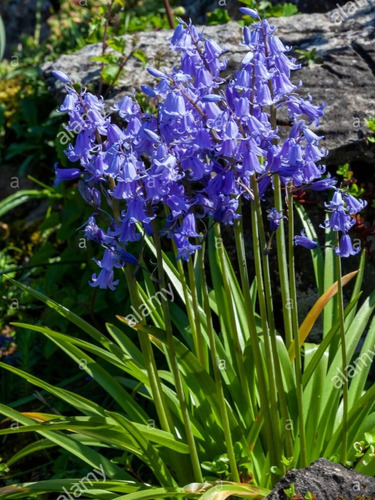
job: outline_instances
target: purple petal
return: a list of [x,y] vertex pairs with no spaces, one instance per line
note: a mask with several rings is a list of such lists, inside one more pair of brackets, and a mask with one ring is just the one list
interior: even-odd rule
[[244,7],[240,7],[239,11],[245,15],[248,15],[253,18],[258,19],[260,19],[259,13],[256,10]]
[[52,73],[53,76],[57,79],[65,83],[72,83],[71,79],[64,73],[58,70],[53,70]]

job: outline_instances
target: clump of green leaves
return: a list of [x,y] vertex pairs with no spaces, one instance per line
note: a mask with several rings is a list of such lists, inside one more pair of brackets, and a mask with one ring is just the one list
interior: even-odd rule
[[368,432],[364,433],[364,439],[355,443],[354,446],[355,452],[356,450],[355,456],[357,463],[361,461],[367,462],[367,460],[375,458],[375,435]]
[[308,491],[305,496],[303,496],[299,493],[295,491],[295,485],[293,482],[288,489],[284,489],[284,493],[286,494],[288,499],[293,500],[316,500],[316,496],[315,494]]
[[[214,481],[218,479],[223,480],[231,480],[230,462],[227,453],[216,456],[212,461],[201,462],[202,468],[209,473],[205,478],[208,481]],[[234,444],[234,451],[240,477],[242,483],[249,483],[253,481],[253,476],[251,473],[251,461],[243,446],[239,441]]]
[[375,118],[371,118],[367,120],[366,119],[366,124],[372,135],[371,134],[368,138],[368,141],[371,143],[375,143]]
[[359,186],[354,176],[354,173],[349,164],[348,163],[343,165],[339,166],[336,172],[339,175],[343,177],[343,181],[348,187],[348,193],[353,196],[360,197],[364,194],[365,190],[364,188]]
[[232,20],[231,19],[229,15],[227,10],[222,8],[217,8],[211,12],[207,13],[207,24],[212,25],[225,24]]
[[2,458],[0,457],[0,477],[5,476],[9,471],[9,467],[5,464],[1,463],[2,462]]
[[302,64],[302,65],[306,65],[310,67],[321,64],[322,62],[322,58],[320,54],[318,52],[316,48],[314,48],[310,50],[305,50],[299,49],[295,50],[295,54],[296,53],[298,57],[297,58],[298,62]]

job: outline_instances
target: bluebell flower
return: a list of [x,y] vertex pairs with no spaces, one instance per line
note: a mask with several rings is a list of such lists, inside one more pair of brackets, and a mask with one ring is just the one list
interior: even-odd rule
[[196,219],[194,214],[193,213],[189,213],[187,214],[186,214],[180,226],[179,231],[182,235],[189,237],[200,237],[199,233],[197,233],[196,228]]
[[359,213],[367,206],[367,202],[364,200],[358,199],[353,196],[349,194],[344,194],[344,199],[348,209],[349,214],[355,214]]
[[269,175],[264,175],[266,176],[261,176],[258,180],[258,189],[261,200],[263,198],[268,188],[270,187],[271,183],[271,176]]
[[177,248],[177,260],[181,259],[187,261],[188,261],[191,255],[195,254],[197,250],[201,249],[203,247],[200,245],[195,245],[190,243],[187,237],[179,233],[174,234],[173,238]]
[[101,196],[99,191],[95,187],[91,187],[85,184],[86,183],[82,180],[81,179],[78,183],[78,189],[83,199],[89,204],[97,208],[99,208],[101,203]]
[[240,215],[237,213],[238,207],[238,200],[229,196],[220,195],[215,204],[215,210],[213,216],[215,222],[220,222],[227,225],[233,225],[235,221],[239,219]]
[[89,218],[85,225],[84,233],[87,240],[96,242],[100,245],[108,245],[114,237],[107,236],[105,233],[97,224],[94,216],[92,214]]
[[116,143],[122,143],[125,139],[126,138],[124,132],[117,126],[118,125],[112,124],[108,126],[107,133],[108,140],[111,145],[115,144]]
[[346,258],[350,256],[356,255],[360,250],[360,246],[355,249],[354,250],[350,236],[347,234],[343,234],[340,239],[340,243],[339,247],[336,247],[335,250],[336,255]]
[[178,116],[179,117],[186,114],[185,100],[181,94],[175,93],[169,93],[165,101],[165,105],[163,110],[166,115]]
[[68,93],[65,98],[63,103],[60,107],[60,111],[63,112],[71,112],[77,109],[77,105],[79,104],[78,97],[76,94]]
[[81,131],[77,136],[74,146],[70,143],[65,153],[71,162],[75,162],[80,160],[82,165],[86,166],[89,162],[91,157],[91,149],[93,146],[93,138],[85,131]]
[[329,173],[326,178],[316,181],[311,184],[310,188],[315,191],[324,191],[330,189],[334,189],[336,184],[337,184],[337,181],[334,177],[333,179]]
[[275,207],[271,208],[273,209],[267,210],[268,215],[267,216],[268,221],[269,219],[270,226],[270,230],[272,231],[276,231],[279,227],[281,221],[284,217],[282,211],[277,211]]
[[121,242],[126,244],[130,242],[135,242],[140,240],[141,236],[137,229],[135,222],[131,220],[129,216],[125,215],[122,220],[120,227],[117,233],[118,239]]
[[113,270],[106,269],[102,269],[99,274],[98,277],[96,273],[94,273],[92,277],[92,281],[88,283],[93,287],[98,287],[101,289],[107,289],[114,290],[116,286],[117,286],[119,282],[118,280],[114,281],[114,274]]
[[55,179],[54,184],[57,185],[61,182],[65,181],[69,181],[77,179],[82,176],[82,170],[79,168],[59,168],[57,167],[58,163],[55,163]]
[[141,110],[138,102],[133,99],[129,96],[125,96],[119,103],[114,104],[112,110],[117,111],[120,117],[126,120],[128,120],[135,115],[139,114]]
[[147,70],[152,76],[156,78],[165,79],[167,78],[165,74],[154,68],[148,67]]
[[330,228],[334,231],[348,232],[355,224],[355,220],[347,213],[344,207],[339,207],[333,210],[328,221],[327,219],[322,226],[327,229]]
[[302,230],[300,234],[301,235],[296,235],[294,238],[294,244],[300,246],[304,247],[311,250],[316,248],[318,247],[318,243],[310,239],[306,236],[305,230]]
[[104,107],[104,100],[102,96],[98,97],[97,96],[90,93],[91,92],[87,92],[83,94],[83,102],[87,109],[99,111],[103,111]]
[[119,246],[117,246],[114,250],[114,251],[119,262],[119,265],[122,267],[128,263],[130,264],[137,265],[138,263],[138,259],[134,256]]
[[52,73],[53,76],[57,79],[65,83],[71,84],[72,82],[70,78],[64,73],[61,71],[57,70],[53,70]]
[[239,11],[245,15],[248,15],[253,18],[260,19],[259,13],[254,9],[252,9],[245,7],[240,7]]

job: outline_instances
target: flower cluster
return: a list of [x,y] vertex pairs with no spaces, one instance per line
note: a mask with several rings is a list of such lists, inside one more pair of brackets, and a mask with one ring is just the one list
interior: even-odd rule
[[[170,49],[180,53],[180,65],[169,72],[149,67],[148,72],[157,80],[154,87],[143,86],[143,92],[157,103],[157,115],[143,112],[134,96],[126,96],[112,109],[124,125],[120,127],[105,113],[103,100],[85,91],[77,92],[68,76],[59,72],[53,74],[66,84],[67,95],[60,110],[69,114],[68,130],[77,133],[75,142],[66,151],[69,161],[78,162],[78,167],[66,169],[56,168],[56,182],[81,178],[79,185],[81,196],[96,210],[85,226],[86,237],[104,247],[103,259],[96,262],[101,271],[93,276],[92,285],[111,289],[118,283],[114,279],[114,269],[137,261],[126,249],[129,244],[140,239],[142,230],[152,235],[157,217],[162,236],[174,240],[179,258],[187,260],[200,246],[202,219],[209,217],[216,222],[231,224],[238,218],[238,201],[240,197],[252,198],[251,182],[257,181],[261,198],[272,184],[274,175],[278,174],[283,185],[299,186],[309,184],[316,190],[331,188],[335,181],[328,177],[324,179],[325,167],[318,163],[327,154],[319,145],[322,138],[310,129],[309,125],[319,125],[324,106],[313,105],[311,98],[303,99],[297,93],[298,87],[290,82],[291,71],[299,68],[294,59],[287,56],[288,49],[275,34],[275,28],[261,19],[250,28],[245,27],[243,45],[248,49],[240,68],[232,77],[223,78],[222,73],[226,68],[226,61],[221,58],[225,51],[192,25],[181,22],[170,39]],[[291,125],[288,137],[280,141],[276,121],[276,111],[289,117]],[[268,215],[272,230],[276,230],[284,214],[272,209]],[[245,13],[258,17],[256,12],[244,8]],[[99,217],[104,223],[98,226]]]

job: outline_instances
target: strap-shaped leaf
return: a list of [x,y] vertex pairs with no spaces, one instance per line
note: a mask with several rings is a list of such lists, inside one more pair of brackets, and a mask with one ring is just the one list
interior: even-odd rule
[[[333,284],[326,291],[316,302],[305,318],[299,329],[300,345],[301,347],[307,338],[316,321],[327,305],[333,297],[337,294],[338,288],[338,281]],[[341,281],[343,287],[352,279],[357,275],[359,271],[358,270],[344,276]],[[292,343],[289,348],[289,354],[291,362],[295,359],[295,350],[294,343]]]

